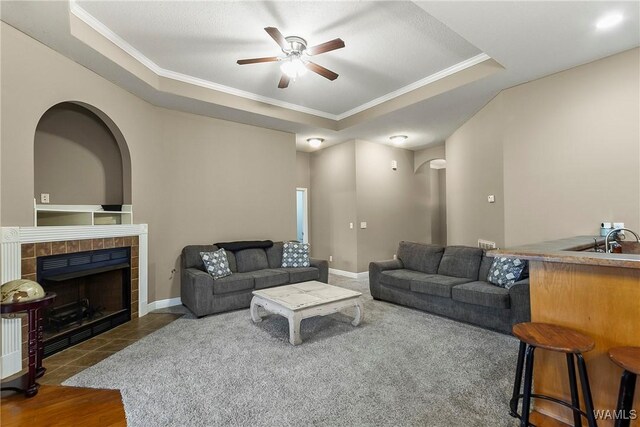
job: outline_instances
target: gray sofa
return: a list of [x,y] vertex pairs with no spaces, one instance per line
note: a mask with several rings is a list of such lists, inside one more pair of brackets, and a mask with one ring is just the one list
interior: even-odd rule
[[458,246],[443,247],[438,245],[423,244],[401,241],[397,253],[397,260],[371,262],[369,268],[369,277],[371,294],[376,299],[388,301],[412,307],[501,332],[510,333],[513,324],[530,320],[529,280],[526,278],[517,282],[509,290],[486,282],[487,276],[493,261],[481,248]]
[[191,245],[184,248],[181,255],[181,299],[183,304],[199,317],[211,314],[249,307],[253,290],[313,280],[328,283],[328,262],[311,258],[310,267],[296,268],[281,268],[283,249],[283,242],[275,242],[270,248],[252,248],[233,251],[225,249],[232,275],[215,280],[206,271],[199,252],[211,252],[220,249],[214,245]]

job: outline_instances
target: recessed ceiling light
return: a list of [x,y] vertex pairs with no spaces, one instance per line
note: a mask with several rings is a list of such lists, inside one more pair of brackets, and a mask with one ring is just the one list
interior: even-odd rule
[[405,135],[393,135],[395,136],[391,136],[390,139],[395,145],[399,145],[404,143],[408,137]]
[[611,28],[621,23],[623,19],[623,15],[619,13],[612,13],[607,15],[606,15],[597,21],[596,26],[597,28],[602,30]]
[[323,138],[310,138],[306,140],[312,148],[316,148],[320,147],[320,146],[324,140]]

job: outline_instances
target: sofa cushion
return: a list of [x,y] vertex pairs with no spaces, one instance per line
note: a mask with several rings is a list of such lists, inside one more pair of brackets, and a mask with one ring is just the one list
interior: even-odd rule
[[438,245],[424,244],[402,241],[401,241],[399,245],[397,256],[402,261],[405,268],[411,270],[417,271],[429,274],[436,274],[438,269],[439,264],[444,251],[443,247]]
[[296,268],[280,268],[276,270],[282,271],[286,271],[289,275],[289,283],[296,283],[315,280],[319,280],[320,276],[319,268],[314,267],[300,267]]
[[406,290],[411,290],[411,282],[414,280],[427,278],[431,276],[425,273],[415,271],[407,269],[397,269],[395,270],[387,270],[382,272],[380,276],[380,283],[390,286]]
[[252,290],[254,287],[254,279],[250,273],[235,273],[233,274],[213,281],[213,295],[223,294],[247,290]]
[[507,289],[490,284],[484,281],[474,281],[453,287],[452,292],[452,297],[454,300],[470,304],[497,308],[510,309],[510,297]]
[[478,277],[479,282],[480,281],[487,281],[488,274],[494,260],[494,257],[483,255],[480,265]]
[[227,250],[225,250],[227,256],[228,264],[229,262],[229,267],[232,272],[238,272],[235,254],[231,251]]
[[526,265],[526,261],[515,258],[501,257],[496,257],[489,271],[487,279],[488,282],[501,287],[508,289],[517,281],[521,279]]
[[182,268],[186,269],[189,268],[194,268],[198,269],[202,271],[206,271],[200,252],[213,252],[219,249],[213,245],[190,245],[183,248],[182,255]]
[[227,255],[224,249],[220,249],[213,252],[201,252],[200,254],[206,270],[214,279],[217,279],[228,276],[232,274],[232,272],[229,268],[229,264],[227,259]]
[[255,289],[262,289],[281,285],[285,284],[289,282],[289,276],[288,272],[271,269],[263,270],[255,271],[250,273],[254,279],[255,283]]
[[267,249],[266,250],[269,266],[271,268],[277,268],[281,267],[282,263],[283,247],[283,242],[274,242],[273,246]]
[[448,246],[445,250],[438,268],[438,274],[442,275],[468,279],[473,280],[478,280],[478,274],[483,252],[481,248],[461,246]]
[[235,254],[238,272],[250,272],[269,268],[269,266],[265,250],[254,248],[252,249],[247,249],[235,252]]
[[309,245],[295,241],[293,242],[284,242],[283,247],[282,263],[281,267],[289,268],[292,267],[296,268],[305,267],[310,267],[309,250]]
[[464,283],[469,282],[469,280],[464,278],[458,278],[449,276],[437,275],[428,275],[430,276],[417,279],[411,281],[411,291],[426,294],[448,298],[451,298],[452,293],[451,289],[455,286]]

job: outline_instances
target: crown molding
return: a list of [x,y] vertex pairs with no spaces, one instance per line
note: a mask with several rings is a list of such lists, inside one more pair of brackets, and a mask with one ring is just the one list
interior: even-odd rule
[[482,53],[473,57],[433,74],[415,82],[354,108],[336,116],[337,120],[341,120],[376,106],[410,92],[466,69],[483,62],[492,59],[489,55]]
[[483,62],[492,59],[489,55],[482,53],[417,81],[380,97],[374,99],[359,106],[340,114],[334,114],[267,97],[246,91],[223,85],[204,79],[162,68],[118,35],[79,5],[75,0],[69,0],[69,11],[75,16],[159,77],[165,78],[255,101],[335,121],[339,121],[374,107],[449,76]]

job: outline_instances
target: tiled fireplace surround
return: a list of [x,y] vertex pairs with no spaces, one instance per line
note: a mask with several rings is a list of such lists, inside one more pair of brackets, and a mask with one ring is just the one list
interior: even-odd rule
[[[2,227],[1,278],[2,283],[19,278],[36,280],[37,257],[120,247],[131,247],[131,318],[143,316],[148,312],[147,301],[147,236],[148,230],[146,224],[130,225],[43,227]],[[27,356],[26,345],[26,326],[23,322],[23,366]]]

